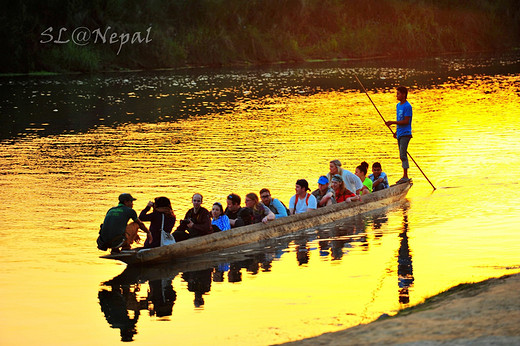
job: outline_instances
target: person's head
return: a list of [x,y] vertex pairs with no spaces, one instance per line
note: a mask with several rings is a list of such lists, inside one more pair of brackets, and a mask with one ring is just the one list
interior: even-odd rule
[[231,193],[233,194],[228,195],[227,200],[227,206],[230,211],[235,212],[239,210],[240,208],[241,198],[237,194]]
[[158,197],[154,199],[154,208],[170,208],[171,210],[171,204],[170,200],[166,197]]
[[396,90],[396,97],[398,101],[402,102],[406,101],[408,93],[408,89],[407,88],[403,86],[399,86]]
[[320,176],[320,178],[318,180],[318,187],[321,192],[323,192],[327,190],[329,186],[329,181],[327,177],[325,176]]
[[255,194],[257,193],[250,193],[246,195],[245,200],[245,204],[247,208],[253,208],[259,203],[259,199],[258,195]]
[[378,162],[374,162],[374,164],[372,166],[372,171],[375,177],[379,177],[381,175],[382,169],[381,164]]
[[365,162],[362,163],[362,164],[356,167],[355,174],[357,176],[363,181],[365,178],[366,177],[368,164]]
[[224,214],[224,212],[222,204],[218,202],[215,202],[212,207],[212,215],[214,219],[218,219],[220,216]]
[[133,201],[137,200],[128,193],[123,193],[118,196],[119,203],[123,204],[128,207],[131,208],[133,207]]
[[332,160],[331,162],[330,160],[329,166],[330,174],[333,175],[338,174],[339,170],[339,169],[341,166],[341,162],[338,160]]
[[310,191],[308,183],[305,179],[298,179],[295,185],[295,190],[297,195],[303,196],[309,189]]
[[343,191],[344,187],[345,187],[343,179],[340,175],[336,174],[331,178],[331,182],[332,188],[336,191]]
[[266,188],[262,188],[264,189],[261,189],[259,193],[260,193],[260,197],[264,205],[269,206],[271,200],[271,196],[270,191]]
[[195,193],[192,197],[192,203],[195,210],[198,210],[200,207],[203,201],[203,196],[199,193]]

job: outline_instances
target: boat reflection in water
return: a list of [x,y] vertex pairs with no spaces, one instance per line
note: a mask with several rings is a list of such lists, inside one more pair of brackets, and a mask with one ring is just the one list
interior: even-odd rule
[[[271,272],[273,262],[292,249],[296,254],[297,266],[303,266],[309,264],[311,251],[318,251],[320,259],[329,256],[331,261],[341,261],[355,246],[366,252],[370,246],[366,232],[368,224],[371,224],[373,240],[377,240],[384,235],[378,231],[388,220],[386,213],[379,211],[340,220],[334,223],[305,230],[285,236],[234,248],[228,253],[221,252],[201,255],[179,260],[174,263],[168,263],[149,266],[130,265],[119,275],[108,281],[102,283],[98,296],[102,312],[111,327],[120,329],[121,341],[132,341],[137,331],[136,325],[141,311],[147,310],[149,315],[168,320],[172,314],[177,295],[172,285],[172,280],[179,274],[187,284],[187,290],[193,293],[193,303],[196,310],[205,305],[204,296],[210,293],[212,282],[224,282],[226,278],[229,284],[243,281],[243,269],[251,275]],[[409,289],[413,283],[412,266],[412,259],[407,236],[408,228],[407,205],[400,206],[403,216],[402,227],[399,231],[400,245],[398,251],[397,262],[399,303],[406,305],[409,301]],[[149,287],[146,297],[138,298],[141,287],[147,281]]]

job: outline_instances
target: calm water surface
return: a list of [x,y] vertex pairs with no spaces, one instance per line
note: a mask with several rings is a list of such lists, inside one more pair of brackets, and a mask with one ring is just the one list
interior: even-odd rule
[[[457,284],[520,272],[520,187],[517,179],[520,174],[520,59],[516,54],[498,57],[444,58],[403,63],[383,61],[270,67],[262,69],[198,70],[76,76],[0,79],[0,149],[0,217],[1,271],[0,343],[5,344],[70,344],[117,343],[126,338],[138,343],[173,341],[183,344],[271,344],[308,337],[369,322],[384,313],[390,314]],[[392,181],[399,179],[401,173],[396,144],[365,95],[361,93],[351,73],[359,75],[382,114],[393,120],[396,104],[394,89],[399,83],[411,86],[409,99],[414,109],[414,137],[408,149],[438,189],[434,192],[414,165],[409,170],[415,182],[404,203],[350,220],[344,220],[273,241],[138,272],[125,271],[126,265],[101,259],[94,243],[100,223],[121,192],[130,192],[138,199],[134,206],[138,212],[154,197],[165,195],[172,199],[178,219],[188,210],[192,193],[202,192],[207,209],[232,191],[242,195],[268,186],[274,196],[288,202],[298,178],[307,178],[313,187],[332,159],[341,159],[345,168],[352,170],[362,161],[380,162]]]

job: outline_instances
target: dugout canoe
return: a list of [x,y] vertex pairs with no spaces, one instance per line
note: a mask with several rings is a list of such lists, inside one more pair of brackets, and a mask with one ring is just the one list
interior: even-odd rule
[[314,227],[382,208],[397,202],[403,199],[413,184],[409,183],[394,185],[384,190],[362,196],[360,201],[336,204],[299,214],[277,219],[265,224],[261,223],[241,227],[222,232],[214,233],[206,236],[189,239],[175,244],[149,249],[136,249],[124,251],[119,254],[111,254],[100,257],[102,258],[118,260],[131,265],[136,264],[151,264],[169,262],[181,258],[189,257],[261,241],[282,236],[302,230]]

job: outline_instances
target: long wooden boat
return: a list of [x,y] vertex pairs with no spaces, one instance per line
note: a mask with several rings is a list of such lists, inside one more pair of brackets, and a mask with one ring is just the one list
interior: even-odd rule
[[362,196],[360,201],[347,203],[343,202],[303,213],[277,219],[266,224],[260,223],[241,227],[200,237],[190,239],[170,245],[149,249],[135,249],[115,254],[104,255],[100,258],[120,260],[128,264],[149,264],[169,262],[180,258],[184,258],[247,244],[259,242],[263,240],[274,238],[335,221],[382,208],[402,200],[406,195],[413,183],[393,185],[384,190]]

